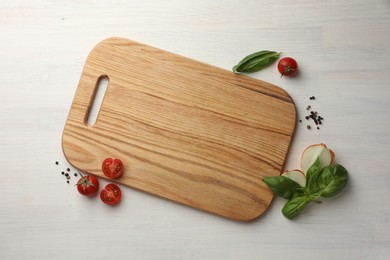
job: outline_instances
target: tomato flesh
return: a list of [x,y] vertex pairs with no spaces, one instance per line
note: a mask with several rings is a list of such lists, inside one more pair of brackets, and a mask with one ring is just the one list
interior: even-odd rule
[[105,175],[110,178],[117,178],[122,175],[123,171],[123,164],[121,160],[119,159],[109,158],[107,158],[103,161],[102,166],[102,170]]
[[108,205],[115,205],[120,202],[121,198],[121,191],[119,187],[115,184],[111,183],[107,185],[106,185],[104,189],[100,192],[100,197],[103,202]]

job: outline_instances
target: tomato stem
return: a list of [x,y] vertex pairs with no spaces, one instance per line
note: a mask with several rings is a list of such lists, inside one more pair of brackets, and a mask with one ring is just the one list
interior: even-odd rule
[[290,74],[296,70],[289,65],[287,66],[281,65],[284,69],[283,73],[281,75],[281,79],[284,75],[289,74]]
[[83,187],[84,192],[85,191],[88,185],[89,185],[96,188],[96,186],[88,179],[90,178],[85,177],[78,171],[81,177],[81,180],[78,181],[75,185],[75,186],[80,185],[84,186]]

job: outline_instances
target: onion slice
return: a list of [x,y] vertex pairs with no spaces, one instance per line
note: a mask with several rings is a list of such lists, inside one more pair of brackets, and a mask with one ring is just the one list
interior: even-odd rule
[[326,147],[326,145],[321,143],[322,144],[315,144],[310,146],[305,149],[302,155],[301,160],[301,167],[304,173],[306,174],[308,170],[319,157],[320,160],[320,167],[322,168],[324,167],[332,164],[334,159],[335,155],[331,150]]
[[282,172],[282,177],[283,176],[290,179],[295,182],[299,184],[301,187],[305,187],[306,185],[306,177],[304,173],[300,170],[296,169],[295,170],[287,171],[283,173]]

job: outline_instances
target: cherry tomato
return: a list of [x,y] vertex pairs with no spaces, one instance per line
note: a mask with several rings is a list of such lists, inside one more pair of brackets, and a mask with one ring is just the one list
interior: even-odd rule
[[111,183],[107,185],[106,185],[104,189],[100,192],[100,197],[101,199],[105,204],[113,206],[120,202],[121,198],[121,191],[119,187],[115,184]]
[[280,60],[278,64],[278,69],[281,74],[281,77],[285,76],[289,76],[291,77],[295,76],[297,72],[298,66],[297,62],[292,58],[290,57],[285,57]]
[[117,178],[122,175],[123,171],[123,164],[121,160],[119,159],[109,158],[107,158],[103,161],[102,166],[102,170],[105,175],[110,178]]
[[97,178],[91,175],[85,176],[81,175],[81,173],[80,172],[81,177],[77,184],[77,188],[80,194],[87,196],[93,195],[96,194],[99,188],[99,182]]

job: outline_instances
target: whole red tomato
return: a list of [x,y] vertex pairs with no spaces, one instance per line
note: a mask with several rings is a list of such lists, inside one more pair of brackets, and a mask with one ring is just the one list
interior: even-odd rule
[[117,178],[122,175],[123,171],[123,164],[121,160],[119,159],[109,158],[107,158],[103,161],[102,166],[102,170],[105,175],[110,178]]
[[298,66],[297,62],[292,58],[290,57],[285,57],[280,60],[278,64],[278,69],[281,74],[281,77],[285,76],[289,76],[291,77],[295,76],[297,72]]
[[106,185],[104,189],[100,192],[100,197],[101,199],[105,204],[113,206],[120,202],[121,198],[121,191],[119,187],[115,184],[111,183],[107,185]]
[[99,188],[99,182],[97,178],[91,175],[85,176],[83,176],[80,172],[81,177],[77,184],[77,188],[80,194],[87,196],[88,196],[96,194]]

